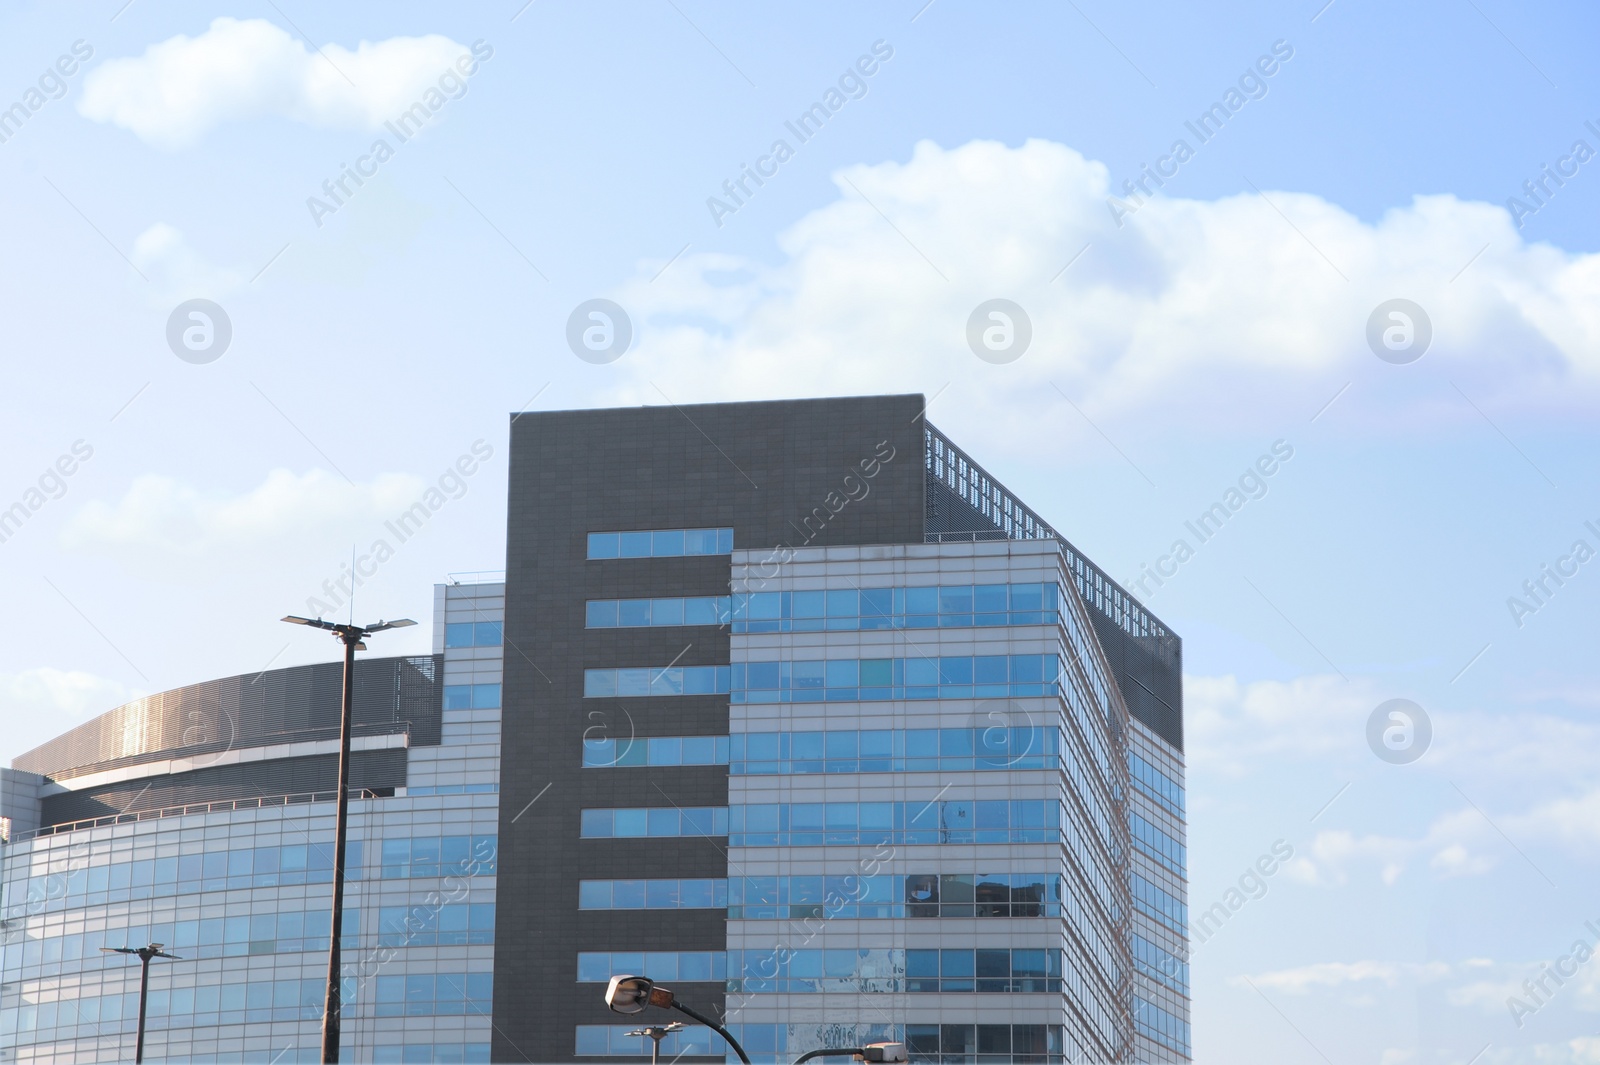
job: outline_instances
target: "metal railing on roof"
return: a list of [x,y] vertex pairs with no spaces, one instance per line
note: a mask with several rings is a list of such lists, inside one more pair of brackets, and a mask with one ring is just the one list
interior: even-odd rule
[[477,571],[459,571],[447,573],[446,575],[449,585],[468,585],[492,583],[504,583],[506,576],[506,570],[479,570]]
[[1003,540],[1032,540],[1052,538],[1060,543],[1079,592],[1084,601],[1134,637],[1164,641],[1175,638],[1169,629],[1050,525],[929,422],[925,422],[925,472],[992,525],[993,530],[925,530],[925,542],[934,543]]

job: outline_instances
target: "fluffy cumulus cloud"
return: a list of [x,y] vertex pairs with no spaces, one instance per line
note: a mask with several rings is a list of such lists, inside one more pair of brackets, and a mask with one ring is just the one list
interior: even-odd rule
[[[1426,756],[1407,770],[1435,782],[1445,807],[1415,834],[1364,833],[1326,823],[1283,869],[1287,878],[1304,885],[1331,887],[1368,877],[1393,887],[1410,868],[1441,878],[1483,875],[1509,862],[1524,862],[1507,837],[1535,863],[1551,852],[1587,865],[1600,855],[1600,789],[1592,785],[1592,767],[1600,752],[1600,726],[1583,719],[1527,710],[1505,713],[1433,707],[1434,741]],[[1287,681],[1240,682],[1236,677],[1185,676],[1187,742],[1190,765],[1231,780],[1245,779],[1264,766],[1301,765],[1321,771],[1333,765],[1355,776],[1374,765],[1365,734],[1368,715],[1387,695],[1359,677],[1349,681],[1330,675],[1307,675]],[[1499,793],[1463,794],[1452,781],[1499,780]]]
[[[1325,764],[1334,759],[1353,768],[1372,764],[1365,734],[1367,719],[1376,706],[1394,694],[1359,676],[1348,680],[1332,674],[1303,675],[1287,681],[1268,680],[1245,682],[1233,676],[1188,675],[1184,676],[1186,735],[1193,764],[1230,777],[1247,776],[1261,765],[1296,760]],[[1433,742],[1416,769],[1513,782],[1521,795],[1541,801],[1569,793],[1574,782],[1586,782],[1600,753],[1600,725],[1589,719],[1582,702],[1568,703],[1578,711],[1569,715],[1519,708],[1502,712],[1435,706],[1425,707],[1432,717]]]
[[1384,885],[1393,886],[1409,866],[1422,861],[1438,877],[1480,876],[1508,862],[1527,863],[1530,875],[1545,876],[1539,856],[1556,852],[1568,860],[1589,864],[1600,854],[1600,789],[1589,787],[1581,793],[1511,811],[1472,805],[1463,798],[1457,807],[1435,818],[1421,834],[1414,837],[1356,833],[1343,829],[1323,829],[1286,869],[1286,874],[1300,883],[1327,886],[1345,885],[1354,875],[1375,873]]
[[198,555],[206,552],[315,541],[369,530],[374,525],[414,504],[426,487],[418,477],[386,473],[365,484],[353,485],[337,475],[316,468],[302,475],[280,469],[271,471],[260,484],[239,494],[206,493],[166,475],[147,475],[136,478],[119,500],[91,500],[71,517],[61,533],[65,547],[107,554]]
[[125,128],[146,141],[173,148],[190,144],[214,127],[228,121],[273,116],[324,127],[372,130],[413,104],[470,49],[444,36],[397,37],[375,42],[361,41],[354,50],[330,43],[317,52],[268,20],[220,17],[198,36],[178,35],[149,47],[141,56],[107,60],[88,73],[78,111],[88,118]]
[[1364,753],[1364,719],[1383,698],[1368,684],[1358,680],[1354,684],[1334,675],[1306,675],[1287,681],[1260,681],[1245,683],[1232,676],[1184,676],[1186,741],[1191,762],[1237,778],[1264,764],[1289,759],[1325,759],[1333,755]]
[[[1314,195],[1266,190],[1206,201],[1163,196],[1116,223],[1108,206],[1108,169],[1060,144],[1032,139],[1018,147],[979,141],[952,149],[920,142],[907,161],[848,167],[835,175],[839,196],[785,230],[775,265],[722,254],[687,255],[655,278],[661,264],[649,263],[615,296],[644,323],[632,364],[650,369],[623,389],[633,401],[660,403],[659,385],[706,398],[900,391],[917,381],[930,393],[948,382],[974,418],[1036,435],[1049,427],[1014,415],[1054,403],[1063,422],[1076,417],[1058,400],[1058,387],[1092,417],[1163,406],[1214,422],[1249,407],[1278,418],[1271,396],[1313,411],[1323,398],[1351,378],[1353,366],[1380,367],[1366,340],[1367,321],[1379,303],[1402,296],[1422,304],[1433,326],[1429,358],[1448,359],[1463,387],[1492,387],[1500,402],[1592,390],[1600,377],[1600,257],[1524,243],[1502,206],[1424,195],[1370,223]],[[996,297],[1021,304],[1032,322],[1032,345],[1012,364],[981,363],[967,345],[967,319],[978,304]]]
[[214,265],[189,243],[180,231],[167,223],[156,223],[148,228],[135,239],[131,259],[148,280],[136,289],[152,306],[170,308],[175,302],[200,296],[216,299],[232,294],[245,279],[239,271]]

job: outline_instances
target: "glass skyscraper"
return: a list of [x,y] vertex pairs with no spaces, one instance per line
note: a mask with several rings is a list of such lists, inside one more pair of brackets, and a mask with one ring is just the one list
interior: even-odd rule
[[[436,588],[433,655],[361,662],[346,933],[346,1061],[544,1061],[641,1057],[650,1046],[601,1001],[611,975],[644,973],[725,1022],[757,1060],[786,1061],[817,1047],[904,1040],[914,1060],[953,1062],[1176,1062],[1189,1060],[1180,640],[924,419],[920,395],[521,414],[512,419],[505,579]],[[152,965],[150,1060],[316,1061],[327,919],[338,665],[272,671],[193,686],[116,709],[0,770],[4,936],[0,957],[0,1061],[118,1060],[129,1052],[138,967],[96,948],[158,940],[185,960]],[[689,1027],[662,1045],[666,1054],[721,1058],[726,1050],[708,1029]]]

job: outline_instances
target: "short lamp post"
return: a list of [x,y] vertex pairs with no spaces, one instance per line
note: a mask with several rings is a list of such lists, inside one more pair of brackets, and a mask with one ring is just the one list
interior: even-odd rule
[[685,1025],[681,1022],[672,1022],[664,1026],[647,1026],[627,1032],[626,1035],[632,1037],[647,1037],[652,1038],[651,1065],[658,1065],[661,1041],[667,1036],[683,1029]]
[[750,1060],[743,1049],[726,1028],[711,1018],[678,1001],[669,989],[656,985],[651,979],[642,976],[622,975],[611,979],[605,994],[606,1005],[614,1012],[625,1015],[639,1014],[648,1006],[675,1009],[717,1032],[732,1048],[745,1065],[750,1065]]
[[183,959],[163,951],[164,944],[152,943],[143,948],[119,947],[100,947],[102,951],[138,956],[141,961],[141,973],[135,1061],[137,1065],[143,1061],[149,969],[150,961],[154,958],[177,960]]
[[327,1065],[339,1062],[341,1007],[341,947],[353,709],[354,651],[367,649],[363,638],[380,631],[416,625],[416,621],[405,619],[359,626],[287,615],[282,621],[331,631],[344,644],[344,660],[333,872],[333,892],[327,978],[322,1026],[321,1061]]

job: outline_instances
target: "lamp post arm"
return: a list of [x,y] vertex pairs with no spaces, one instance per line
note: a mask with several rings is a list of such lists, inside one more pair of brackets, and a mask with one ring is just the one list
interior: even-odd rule
[[676,1009],[702,1024],[716,1031],[734,1050],[744,1065],[751,1065],[750,1060],[743,1049],[725,1027],[709,1017],[680,1002],[674,1000],[672,1008]]

